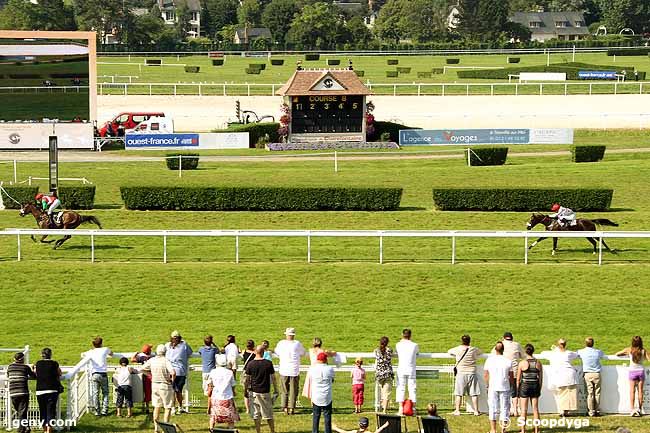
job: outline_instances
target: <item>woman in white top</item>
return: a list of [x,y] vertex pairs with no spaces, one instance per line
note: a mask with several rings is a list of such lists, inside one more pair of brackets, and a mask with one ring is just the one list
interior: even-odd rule
[[234,388],[236,384],[232,371],[226,367],[227,363],[227,359],[225,355],[220,354],[215,357],[217,367],[209,373],[208,384],[208,392],[210,400],[209,405],[210,420],[209,424],[210,432],[219,423],[227,424],[228,428],[234,428],[235,422],[240,420],[234,401],[235,392]]
[[[631,346],[620,351],[615,355],[620,356],[628,356],[630,364],[628,375],[629,380],[631,416],[638,417],[643,413],[643,390],[645,378],[644,360],[650,360],[650,357],[643,347],[642,337],[635,335],[632,339]],[[635,394],[637,394],[638,404],[638,410],[635,405]]]
[[[308,349],[308,353],[310,360],[310,365],[314,365],[317,364],[317,357],[319,353],[326,353],[328,357],[332,357],[336,356],[337,352],[335,351],[322,349],[322,340],[318,337],[314,337],[312,344],[312,348]],[[311,400],[311,378],[308,370],[305,379],[302,392],[302,396]]]
[[236,378],[237,367],[238,361],[241,357],[239,349],[235,341],[235,335],[228,335],[225,344],[224,349],[224,353],[226,357],[227,363],[227,368],[233,372],[233,376]]
[[577,353],[566,349],[567,344],[565,339],[559,339],[549,356],[550,365],[552,373],[551,380],[559,412],[561,416],[567,416],[569,412],[577,410],[578,379],[576,369],[572,366],[572,361],[580,357]]

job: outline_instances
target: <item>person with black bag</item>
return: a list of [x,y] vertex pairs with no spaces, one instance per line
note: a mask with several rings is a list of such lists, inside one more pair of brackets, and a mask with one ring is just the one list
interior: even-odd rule
[[461,340],[462,344],[449,350],[447,353],[455,357],[456,361],[454,368],[455,382],[455,411],[451,414],[456,415],[460,415],[460,407],[463,395],[469,395],[471,398],[474,415],[479,416],[478,397],[480,394],[480,388],[476,365],[478,359],[483,352],[478,348],[470,345],[471,339],[469,335],[462,335]]
[[52,422],[56,417],[56,412],[59,396],[64,390],[60,380],[62,373],[59,365],[57,361],[52,360],[52,350],[49,348],[44,348],[41,353],[43,359],[37,361],[34,368],[36,376],[36,394],[39,407],[39,411],[44,433],[52,433]]

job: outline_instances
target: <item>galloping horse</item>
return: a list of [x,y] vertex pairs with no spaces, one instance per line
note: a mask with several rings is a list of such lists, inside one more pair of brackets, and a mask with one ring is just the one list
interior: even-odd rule
[[[40,229],[75,229],[83,223],[92,222],[102,229],[100,221],[95,217],[90,215],[85,216],[73,211],[64,211],[61,220],[61,224],[57,225],[51,222],[47,213],[38,208],[34,203],[26,203],[21,206],[20,215],[22,217],[31,213],[36,220],[37,224]],[[43,235],[40,240],[41,243],[50,243],[55,242],[54,249],[56,249],[60,246],[72,236],[66,234],[63,238],[56,240],[45,240],[49,235]],[[32,234],[31,239],[36,242],[35,238]]]
[[[533,213],[527,225],[527,229],[529,230],[533,229],[536,225],[540,224],[544,225],[546,231],[596,231],[597,225],[612,226],[616,227],[619,225],[608,219],[595,219],[591,220],[587,219],[577,219],[575,225],[566,227],[561,226],[557,220],[547,215],[537,213]],[[591,243],[594,249],[593,253],[596,254],[598,242],[595,238],[591,237],[585,238]],[[553,246],[552,255],[556,254],[558,237],[553,237]],[[529,250],[547,237],[540,237],[528,247]],[[603,246],[612,253],[612,251],[603,239]]]

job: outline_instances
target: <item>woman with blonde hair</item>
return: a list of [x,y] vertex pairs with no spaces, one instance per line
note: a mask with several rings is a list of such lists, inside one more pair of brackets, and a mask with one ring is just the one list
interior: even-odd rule
[[[634,417],[640,417],[643,413],[643,398],[644,400],[643,390],[645,378],[644,360],[650,360],[650,356],[647,351],[643,348],[643,342],[641,336],[633,336],[630,346],[616,353],[617,356],[628,356],[630,363],[628,373],[628,377],[630,385],[630,403],[631,411],[630,415]],[[637,395],[638,405],[638,410],[635,404],[635,394]]]

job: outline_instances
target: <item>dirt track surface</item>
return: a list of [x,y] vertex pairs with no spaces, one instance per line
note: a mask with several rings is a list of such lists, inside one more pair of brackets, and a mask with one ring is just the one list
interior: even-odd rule
[[[433,152],[429,153],[407,152],[400,154],[393,152],[389,153],[385,152],[369,153],[363,155],[352,153],[338,153],[338,159],[351,161],[396,160],[443,159],[461,159],[465,157],[463,151],[459,149],[458,151]],[[165,157],[157,156],[150,156],[92,152],[70,152],[62,151],[59,155],[59,162],[135,162],[142,161],[147,162],[163,161]],[[201,156],[201,161],[210,162],[279,162],[331,160],[333,156],[333,151],[327,155],[290,155],[274,154],[255,156],[225,155],[211,155]],[[27,151],[25,152],[0,152],[0,160],[16,160],[22,162],[48,162],[48,151]],[[550,151],[546,152],[510,152],[509,157],[529,157],[566,156],[570,155],[570,151]],[[608,149],[607,154],[650,153],[650,148],[625,148],[621,149]]]

